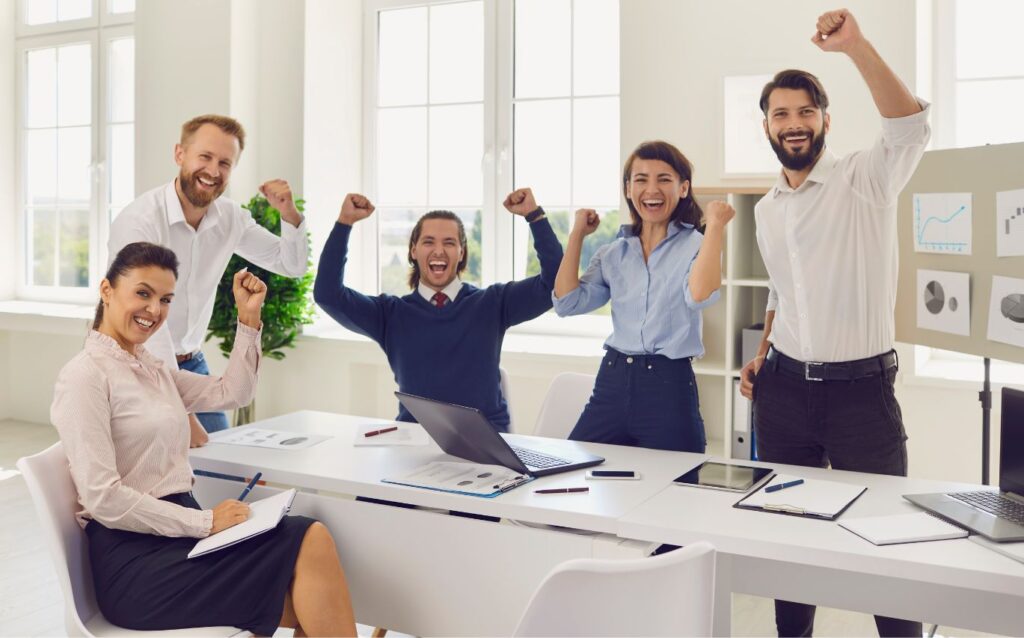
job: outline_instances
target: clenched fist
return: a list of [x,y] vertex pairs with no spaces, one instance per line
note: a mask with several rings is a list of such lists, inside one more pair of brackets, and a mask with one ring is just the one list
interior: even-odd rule
[[709,203],[705,210],[705,218],[707,226],[712,227],[724,228],[735,216],[735,210],[731,205],[724,201],[720,200],[716,200]]
[[274,179],[264,183],[259,187],[259,191],[265,196],[272,207],[280,211],[282,219],[296,227],[301,222],[301,216],[295,205],[292,192],[290,186],[287,181],[280,179]]
[[525,216],[537,209],[537,205],[532,192],[531,188],[521,188],[510,193],[503,202],[504,207],[511,213],[521,216]]
[[257,277],[244,268],[233,276],[233,292],[238,313],[238,320],[248,326],[257,329],[261,326],[261,309],[267,293],[267,285]]
[[357,222],[367,218],[374,212],[375,208],[373,204],[364,196],[359,194],[349,193],[344,198],[338,218],[338,222],[350,226]]
[[851,13],[845,9],[841,9],[822,14],[818,19],[816,26],[816,32],[812,38],[812,42],[824,51],[835,52],[849,52],[852,47],[863,42],[864,38],[856,21]]
[[596,231],[600,224],[600,217],[594,209],[580,209],[576,211],[573,227],[571,233],[578,236],[583,237],[591,234]]

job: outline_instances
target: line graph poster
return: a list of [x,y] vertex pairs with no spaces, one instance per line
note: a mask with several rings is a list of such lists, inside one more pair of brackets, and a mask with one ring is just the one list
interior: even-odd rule
[[963,255],[971,255],[972,247],[972,193],[927,193],[913,195],[914,229],[914,242],[915,252]]
[[996,220],[997,246],[997,257],[1024,256],[1024,190],[998,192],[996,196],[997,208]]

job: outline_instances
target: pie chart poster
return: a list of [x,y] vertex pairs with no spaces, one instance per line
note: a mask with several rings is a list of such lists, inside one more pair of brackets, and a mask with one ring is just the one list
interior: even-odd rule
[[918,269],[917,274],[917,324],[919,328],[966,336],[970,336],[970,275],[966,273]]
[[988,339],[1024,348],[1024,279],[1019,279],[1001,276],[993,276],[992,286],[988,319]]

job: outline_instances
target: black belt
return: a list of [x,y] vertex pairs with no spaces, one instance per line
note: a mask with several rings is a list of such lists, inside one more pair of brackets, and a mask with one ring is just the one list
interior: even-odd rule
[[772,363],[776,369],[780,369],[788,373],[797,375],[808,381],[847,381],[879,375],[891,369],[898,367],[898,358],[895,350],[874,357],[846,362],[804,362],[788,357],[772,347],[767,353],[766,361]]

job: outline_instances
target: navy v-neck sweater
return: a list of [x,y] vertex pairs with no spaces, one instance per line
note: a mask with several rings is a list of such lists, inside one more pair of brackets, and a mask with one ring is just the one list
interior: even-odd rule
[[[536,318],[552,307],[551,293],[563,253],[562,247],[546,218],[529,224],[541,267],[541,274],[523,280],[480,288],[464,283],[455,300],[440,308],[434,306],[416,291],[401,297],[386,294],[367,296],[344,286],[344,272],[351,226],[336,222],[321,255],[314,288],[315,302],[345,328],[373,339],[384,349],[400,391],[476,408],[482,411],[497,429],[507,431],[510,420],[507,404],[500,390],[499,362],[504,334],[509,327]],[[398,421],[415,421],[404,406],[399,405]]]

